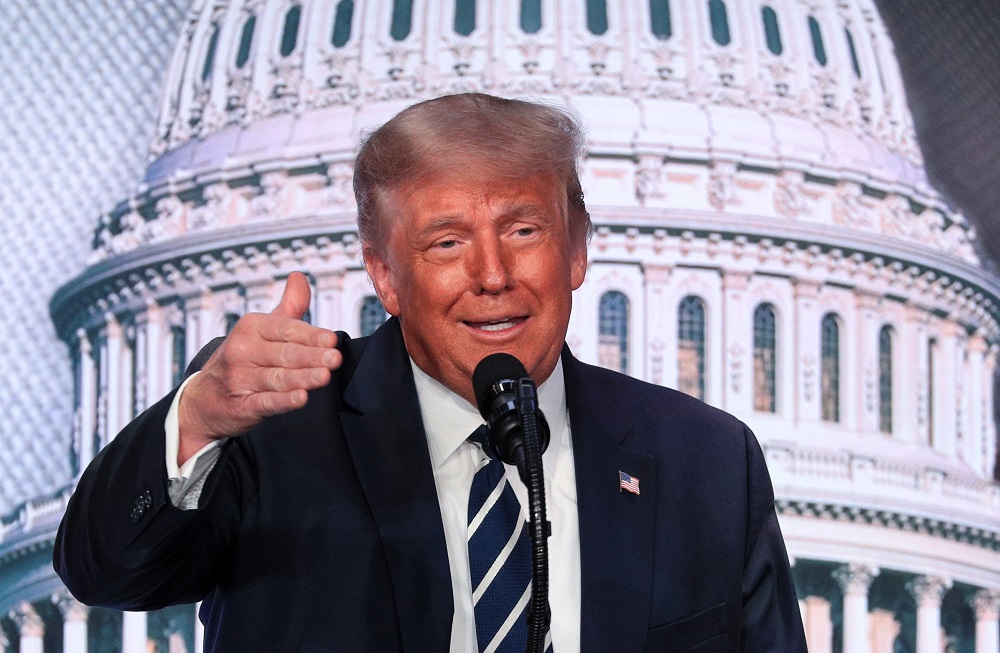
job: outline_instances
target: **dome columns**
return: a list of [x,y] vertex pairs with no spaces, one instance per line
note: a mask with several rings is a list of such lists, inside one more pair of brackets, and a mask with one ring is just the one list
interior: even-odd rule
[[821,418],[821,383],[818,371],[821,365],[820,325],[822,318],[821,311],[817,301],[821,287],[819,283],[809,280],[793,280],[794,308],[794,325],[818,325],[812,332],[801,333],[794,339],[798,349],[794,354],[796,377],[795,403],[794,412],[797,421],[817,423]]
[[56,605],[63,618],[63,653],[87,653],[88,647],[88,618],[90,608],[76,600],[66,589],[53,594],[51,598],[52,603]]
[[976,592],[971,600],[970,605],[974,610],[976,619],[975,634],[975,653],[997,653],[1000,649],[1000,589],[982,589]]
[[916,653],[942,653],[944,636],[941,623],[941,603],[945,593],[952,585],[951,580],[936,576],[919,576],[908,583],[907,588],[912,595],[917,605],[916,642]]
[[880,571],[877,567],[862,564],[852,563],[834,570],[833,576],[843,591],[843,653],[870,653],[869,632],[868,594],[869,586]]
[[23,600],[10,610],[9,615],[17,628],[19,636],[19,653],[44,653],[43,649],[45,625],[43,620],[32,604]]

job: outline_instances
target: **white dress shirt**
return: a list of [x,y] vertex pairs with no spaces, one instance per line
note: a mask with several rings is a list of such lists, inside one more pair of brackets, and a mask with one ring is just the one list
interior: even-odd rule
[[[452,582],[454,608],[450,653],[469,653],[477,650],[467,543],[468,500],[473,478],[485,454],[467,439],[484,421],[473,406],[422,371],[411,361],[442,519]],[[580,650],[580,607],[581,603],[579,529],[575,472],[570,426],[567,413],[562,365],[560,360],[550,378],[538,388],[539,405],[549,424],[552,439],[543,457],[547,517],[553,527],[549,542],[549,596],[553,650],[559,653],[572,653]],[[176,506],[186,509],[196,508],[204,481],[219,457],[218,441],[208,445],[178,468],[177,461],[179,441],[178,408],[183,384],[171,405],[166,421],[166,460],[171,500]],[[527,515],[528,511],[527,491],[514,466],[506,465],[507,478]]]

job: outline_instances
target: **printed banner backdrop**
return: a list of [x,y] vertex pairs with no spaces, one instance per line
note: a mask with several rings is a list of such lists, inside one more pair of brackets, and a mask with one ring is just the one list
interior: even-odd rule
[[[50,567],[52,540],[75,477],[128,420],[171,389],[192,354],[247,312],[271,309],[290,270],[306,270],[315,289],[311,320],[363,336],[386,318],[360,265],[350,181],[357,135],[415,101],[446,93],[480,91],[566,102],[582,115],[591,139],[581,177],[595,226],[587,282],[576,295],[568,343],[585,360],[694,395],[739,416],[757,433],[768,459],[811,651],[1000,653],[1000,490],[995,481],[994,371],[1000,336],[1000,284],[987,257],[993,205],[981,204],[998,149],[955,123],[935,124],[955,106],[934,98],[955,94],[941,77],[921,77],[912,41],[897,55],[889,36],[911,38],[930,17],[889,9],[884,22],[872,0],[653,0],[647,1],[351,0],[114,1],[14,0],[0,4],[0,260],[4,260],[0,384],[0,651],[199,651],[199,628],[192,605],[137,615],[84,607],[68,595]],[[934,179],[946,186],[953,204],[929,183],[913,122],[915,113]],[[996,56],[996,39],[978,41],[983,59]],[[929,24],[928,52],[947,23]],[[974,7],[959,2],[950,16],[974,17]],[[957,88],[974,88],[976,82],[948,72]],[[980,221],[976,232],[958,206]]]

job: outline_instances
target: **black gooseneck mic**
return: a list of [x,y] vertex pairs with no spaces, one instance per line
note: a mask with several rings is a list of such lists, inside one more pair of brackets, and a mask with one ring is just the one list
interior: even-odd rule
[[516,465],[520,476],[528,490],[530,520],[528,525],[532,541],[532,595],[529,603],[527,647],[528,653],[543,653],[545,636],[549,628],[547,538],[552,532],[546,519],[544,485],[541,455],[548,445],[550,437],[548,425],[538,406],[537,390],[521,362],[511,354],[497,353],[485,357],[475,368],[473,376],[473,388],[479,411],[488,424],[488,454],[506,463]]

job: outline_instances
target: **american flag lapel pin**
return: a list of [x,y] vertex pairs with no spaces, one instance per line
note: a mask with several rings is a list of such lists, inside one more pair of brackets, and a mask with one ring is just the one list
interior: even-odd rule
[[620,486],[619,491],[625,490],[638,496],[640,494],[639,485],[639,478],[630,475],[624,472],[619,471]]

